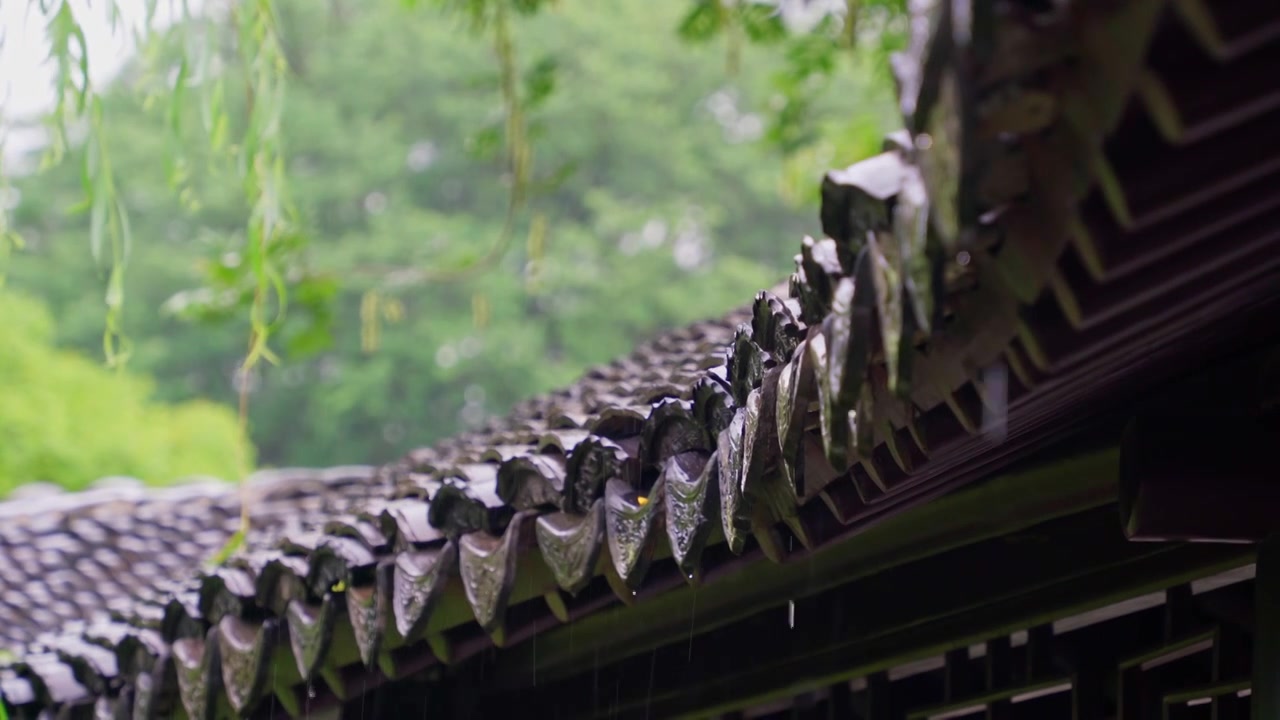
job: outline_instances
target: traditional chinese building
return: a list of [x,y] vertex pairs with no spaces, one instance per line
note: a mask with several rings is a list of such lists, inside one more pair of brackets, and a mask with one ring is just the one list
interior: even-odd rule
[[126,486],[0,504],[0,644],[0,694],[9,717],[823,717],[871,720],[1280,718],[1280,542],[1280,483],[1274,458],[1280,430],[1280,4],[1272,0],[924,0],[912,3],[911,46],[895,62],[904,126],[877,155],[825,178],[821,238],[803,240],[794,276],[727,317],[663,335],[564,390],[526,403],[500,422],[381,467],[275,472],[250,483],[254,532],[225,565],[201,565],[237,526],[239,494],[221,484],[149,491]]

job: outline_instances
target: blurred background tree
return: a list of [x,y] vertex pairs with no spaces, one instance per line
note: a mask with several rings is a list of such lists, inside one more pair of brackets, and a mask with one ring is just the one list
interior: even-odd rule
[[0,293],[0,342],[6,351],[0,354],[0,428],[4,428],[4,451],[0,453],[0,496],[8,492],[21,480],[52,482],[76,489],[105,474],[168,478],[205,474],[229,476],[243,464],[242,454],[248,451],[240,437],[234,413],[227,408],[199,399],[168,405],[151,401],[152,385],[144,379],[112,372],[94,360],[50,345],[55,331],[49,313],[38,301],[12,292]]
[[[571,381],[587,366],[607,361],[660,329],[721,314],[786,276],[800,235],[817,232],[816,199],[821,172],[876,152],[895,115],[885,59],[902,35],[900,2],[726,3],[710,0],[539,3],[535,0],[454,0],[416,3],[297,0],[256,0],[196,15],[151,34],[111,85],[85,92],[85,111],[69,119],[64,161],[12,177],[8,221],[25,245],[7,261],[0,311],[14,356],[42,352],[85,374],[91,369],[69,353],[101,356],[108,315],[108,356],[128,350],[128,371],[154,381],[96,380],[54,367],[35,386],[87,393],[84,406],[64,405],[96,440],[64,457],[60,438],[34,438],[50,459],[13,461],[0,449],[0,484],[46,479],[76,487],[99,475],[132,473],[160,483],[190,472],[231,475],[248,469],[227,466],[237,394],[250,402],[248,432],[265,466],[381,462],[503,412],[520,399]],[[32,394],[0,399],[0,434],[21,439],[48,403]],[[251,308],[283,319],[269,326],[274,363],[244,363]],[[288,91],[263,120],[273,57]],[[54,332],[36,307],[16,292],[41,299],[58,321]],[[109,157],[109,188],[98,179]]]

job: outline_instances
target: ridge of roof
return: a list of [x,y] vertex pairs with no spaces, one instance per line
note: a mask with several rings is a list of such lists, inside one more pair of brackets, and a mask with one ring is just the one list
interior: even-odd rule
[[91,511],[95,506],[117,502],[179,504],[185,501],[205,498],[221,500],[226,496],[237,496],[244,490],[255,502],[272,502],[296,495],[315,484],[341,486],[373,473],[377,467],[364,465],[349,465],[320,468],[300,467],[269,468],[255,471],[244,482],[244,487],[215,478],[193,477],[168,486],[147,486],[139,479],[123,476],[112,476],[96,481],[83,491],[65,491],[54,486],[31,495],[21,492],[26,486],[20,487],[0,502],[0,520],[17,523],[37,521],[42,516],[53,514],[72,514]]

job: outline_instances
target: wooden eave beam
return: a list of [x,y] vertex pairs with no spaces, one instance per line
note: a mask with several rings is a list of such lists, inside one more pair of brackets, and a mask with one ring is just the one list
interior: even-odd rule
[[536,641],[508,648],[499,656],[492,681],[499,687],[514,688],[544,683],[631,656],[648,657],[648,652],[662,645],[722,627],[790,598],[801,600],[858,578],[863,578],[955,548],[1020,531],[1043,522],[1107,504],[1115,499],[1118,451],[1104,449],[1001,476],[927,503],[867,529],[853,542],[842,542],[811,553],[798,550],[784,564],[752,563],[701,587],[681,587],[628,608],[614,606],[538,636]]
[[[538,686],[536,694],[508,696],[499,702],[539,703],[536,712],[561,718],[594,717],[607,710],[610,717],[700,717],[747,707],[938,654],[1246,564],[1254,557],[1249,546],[1153,545],[1126,543],[1110,506],[1055,520],[1028,532],[1021,543],[998,539],[956,549],[909,565],[884,571],[795,604],[796,627],[788,629],[786,607],[772,609],[691,639],[683,638],[613,665],[602,660],[599,668],[562,683]],[[594,705],[587,688],[593,684],[608,690],[607,707]],[[714,663],[698,655],[715,647]]]

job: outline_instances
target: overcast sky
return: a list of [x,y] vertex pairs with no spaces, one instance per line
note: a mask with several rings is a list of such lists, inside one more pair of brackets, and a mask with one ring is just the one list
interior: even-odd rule
[[[7,152],[25,150],[40,142],[40,136],[14,132],[9,124],[13,121],[34,118],[51,109],[55,100],[54,76],[55,66],[50,59],[46,27],[49,19],[39,11],[39,0],[0,0],[0,122],[0,132],[5,132]],[[133,44],[129,27],[140,25],[145,15],[146,0],[96,0],[90,4],[84,0],[72,0],[71,5],[85,33],[92,81],[100,87],[117,72],[131,52]],[[114,34],[108,21],[107,8],[114,1],[125,21]],[[161,0],[157,18],[162,20],[170,16],[167,0]]]

